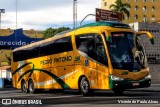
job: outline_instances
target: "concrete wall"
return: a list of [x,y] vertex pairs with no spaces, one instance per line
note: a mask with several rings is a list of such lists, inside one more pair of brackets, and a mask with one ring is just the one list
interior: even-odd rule
[[152,83],[160,83],[160,64],[151,64],[149,65],[150,69],[152,78]]

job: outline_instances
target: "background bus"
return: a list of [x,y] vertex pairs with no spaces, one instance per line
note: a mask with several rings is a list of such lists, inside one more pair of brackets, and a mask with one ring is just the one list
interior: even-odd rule
[[148,36],[152,43],[154,43],[153,35],[148,32],[136,32],[131,29],[128,25],[122,23],[114,22],[98,22],[94,23],[91,23],[69,31],[58,34],[51,38],[27,45],[13,50],[12,71],[13,87],[20,89],[27,94],[27,92],[34,93],[40,89],[77,89],[84,95],[90,94],[95,90],[113,90],[116,94],[120,94],[126,89],[132,88],[136,88],[149,87],[151,83],[151,77],[149,72],[149,68],[147,62],[145,51],[138,37],[139,35],[144,34]]

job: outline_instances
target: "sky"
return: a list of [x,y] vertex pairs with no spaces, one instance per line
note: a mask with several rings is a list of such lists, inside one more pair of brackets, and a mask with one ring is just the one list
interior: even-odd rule
[[[18,28],[22,28],[25,30],[33,29],[38,30],[44,30],[51,27],[53,28],[64,27],[68,27],[73,28],[73,0],[17,0],[17,30]],[[16,29],[16,0],[0,0],[0,9],[5,9],[5,13],[1,13],[1,28],[4,29],[8,28],[15,29]],[[95,14],[95,8],[100,8],[100,0],[77,0],[77,25],[79,25],[80,21],[88,14]],[[90,16],[86,18],[82,24],[83,24],[96,21],[94,16]]]

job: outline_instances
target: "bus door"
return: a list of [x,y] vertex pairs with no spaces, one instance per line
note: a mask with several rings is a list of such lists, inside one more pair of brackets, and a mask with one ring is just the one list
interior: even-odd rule
[[75,58],[74,62],[75,66],[75,69],[79,71],[79,75],[85,75],[87,78],[90,84],[90,88],[93,89],[97,89],[98,87],[98,83],[97,78],[98,80],[97,65],[97,59],[96,46],[96,42],[95,44],[97,34],[95,33],[86,33],[84,34],[80,34],[75,36],[75,40],[77,51],[75,53]]
[[97,35],[96,38],[96,46],[97,60],[97,65],[98,79],[98,85],[99,89],[109,89],[109,74],[108,61],[106,53],[105,45],[103,41],[104,38],[99,35]]

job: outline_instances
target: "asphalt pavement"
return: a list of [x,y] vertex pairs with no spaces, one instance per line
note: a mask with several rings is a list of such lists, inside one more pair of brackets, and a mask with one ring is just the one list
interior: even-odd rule
[[153,92],[160,92],[160,84],[151,84],[151,86],[147,88],[142,88],[130,89],[128,90],[135,91],[140,91]]
[[[151,86],[147,88],[140,88],[132,89],[128,89],[128,91],[140,91],[153,92],[160,92],[160,84],[151,84]],[[14,88],[8,87],[6,88],[0,88],[0,92],[2,90],[12,90]]]

